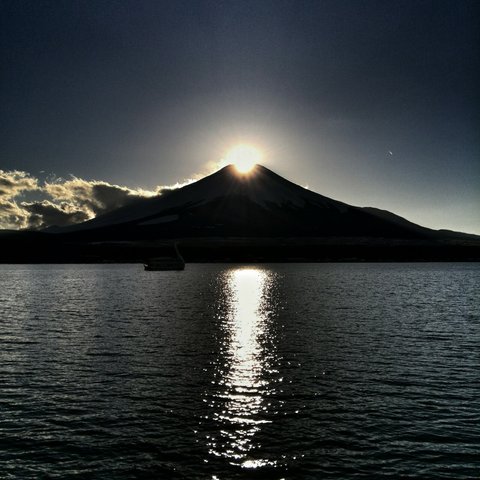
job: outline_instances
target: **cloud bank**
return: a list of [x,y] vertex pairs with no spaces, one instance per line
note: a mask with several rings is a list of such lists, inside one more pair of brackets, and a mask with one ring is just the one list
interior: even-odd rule
[[[107,212],[134,202],[142,198],[158,195],[172,187],[159,186],[153,191],[131,188],[97,180],[86,180],[72,176],[69,180],[59,179],[49,182],[42,182],[27,172],[21,171],[6,171],[0,170],[0,229],[40,229],[52,226],[64,226],[82,222]],[[39,197],[34,200],[27,197]]]

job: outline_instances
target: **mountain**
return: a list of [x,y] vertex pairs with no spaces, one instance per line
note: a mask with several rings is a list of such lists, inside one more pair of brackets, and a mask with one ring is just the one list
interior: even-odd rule
[[187,261],[282,261],[480,261],[480,237],[456,232],[432,230],[415,224],[393,213],[375,208],[356,207],[326,197],[294,184],[262,166],[258,165],[250,174],[239,174],[233,166],[228,166],[194,183],[152,198],[146,198],[83,223],[61,228],[50,228],[40,232],[4,232],[0,236],[0,262],[16,263],[97,262],[140,262],[147,258],[167,254],[176,242]]
[[292,183],[263,166],[259,165],[249,174],[240,174],[230,165],[192,184],[156,197],[144,199],[86,222],[56,230],[57,233],[82,233],[83,236],[120,239],[125,238],[216,237],[234,236],[239,237],[363,237],[386,238],[429,238],[436,235],[434,231],[417,225],[388,212],[375,209],[355,207],[326,197]]

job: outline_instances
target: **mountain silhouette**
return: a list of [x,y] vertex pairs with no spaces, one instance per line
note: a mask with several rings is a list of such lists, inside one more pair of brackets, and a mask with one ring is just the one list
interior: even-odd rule
[[373,207],[357,207],[326,197],[295,184],[258,164],[250,174],[241,174],[232,166],[228,166],[196,182],[155,197],[140,199],[131,204],[79,224],[36,231],[0,231],[0,263],[58,263],[141,262],[149,258],[171,254],[177,244],[187,262],[328,261],[480,261],[480,237],[451,231],[429,229],[415,224],[393,213]]
[[289,181],[263,166],[257,165],[250,174],[239,174],[234,166],[230,165],[196,182],[153,198],[146,198],[83,223],[54,230],[58,232],[69,233],[81,232],[85,235],[117,238],[170,237],[214,237],[218,236],[261,237],[275,236],[298,237],[306,236],[327,237],[421,238],[435,236],[435,231],[417,225],[389,212],[377,209],[356,207],[324,196],[304,188]]

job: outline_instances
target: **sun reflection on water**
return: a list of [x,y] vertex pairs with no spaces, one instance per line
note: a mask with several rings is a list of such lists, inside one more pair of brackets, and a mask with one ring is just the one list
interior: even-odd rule
[[209,453],[217,457],[222,457],[232,464],[247,468],[256,468],[267,465],[273,466],[275,461],[255,457],[255,451],[258,446],[255,437],[265,424],[271,423],[272,409],[269,397],[274,393],[275,361],[275,353],[272,347],[270,327],[271,315],[273,274],[267,270],[258,268],[238,268],[228,272],[225,281],[227,307],[222,322],[222,329],[224,334],[216,379],[217,392],[210,402],[212,413],[211,417],[219,429],[208,438]]

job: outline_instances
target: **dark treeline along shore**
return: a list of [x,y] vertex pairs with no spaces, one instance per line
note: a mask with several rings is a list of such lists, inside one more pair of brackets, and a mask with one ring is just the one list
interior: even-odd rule
[[146,198],[83,223],[64,227],[54,227],[41,231],[0,231],[0,263],[65,263],[142,262],[148,257],[171,254],[175,243],[187,262],[232,262],[373,261],[480,261],[480,236],[445,230],[434,230],[422,227],[385,210],[356,207],[328,198],[292,183],[258,164],[250,174],[240,174],[231,165],[192,184],[152,198]]

